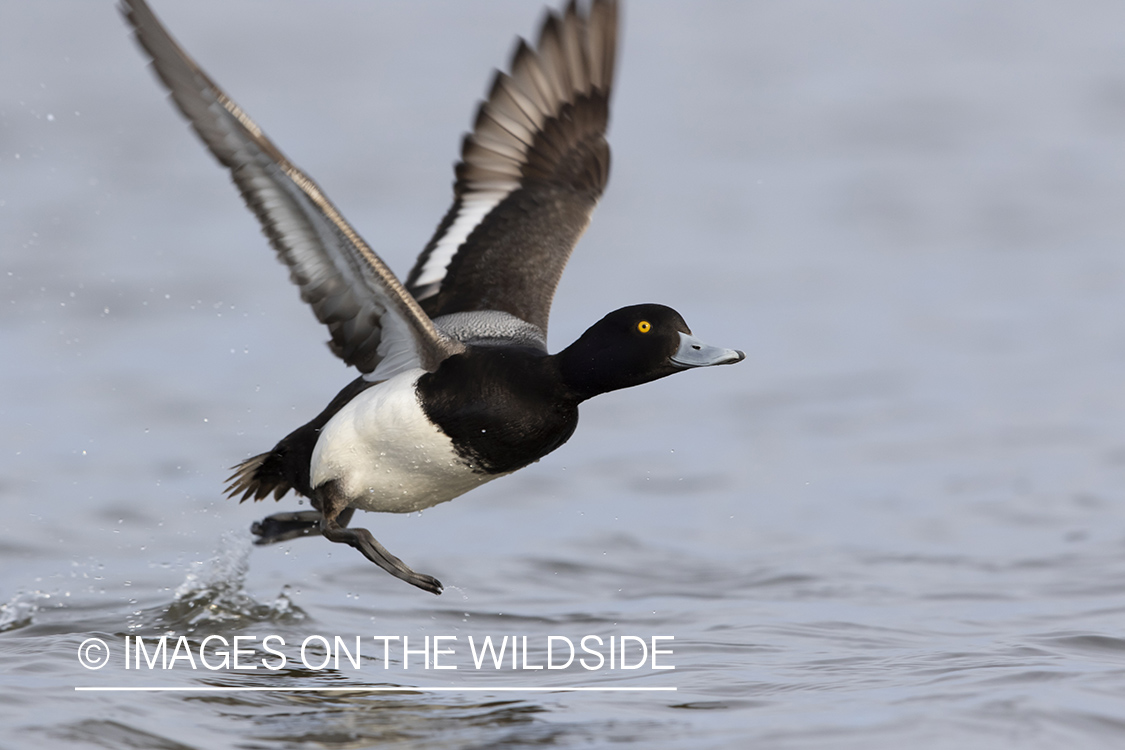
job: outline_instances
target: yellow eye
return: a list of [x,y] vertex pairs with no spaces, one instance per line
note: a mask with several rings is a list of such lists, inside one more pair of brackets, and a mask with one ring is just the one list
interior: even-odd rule
[[650,323],[646,320],[641,320],[637,325],[637,330],[641,333],[648,333],[652,327]]

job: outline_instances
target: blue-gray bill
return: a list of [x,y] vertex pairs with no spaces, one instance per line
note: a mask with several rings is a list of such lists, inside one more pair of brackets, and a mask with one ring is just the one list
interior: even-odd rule
[[680,346],[670,358],[675,365],[684,368],[692,368],[736,363],[745,359],[745,355],[742,351],[718,347],[707,344],[691,335],[680,332]]

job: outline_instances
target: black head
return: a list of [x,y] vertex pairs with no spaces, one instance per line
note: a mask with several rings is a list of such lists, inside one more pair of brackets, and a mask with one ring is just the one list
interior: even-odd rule
[[590,328],[573,344],[558,355],[559,365],[564,382],[584,398],[610,391],[642,384],[686,369],[739,362],[746,356],[739,351],[710,346],[694,338],[682,317],[674,309],[658,304],[643,304],[622,308],[610,313]]

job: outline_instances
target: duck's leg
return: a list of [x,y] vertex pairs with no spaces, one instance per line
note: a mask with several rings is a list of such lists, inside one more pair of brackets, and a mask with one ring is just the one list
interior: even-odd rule
[[[252,524],[251,532],[258,537],[254,543],[258,545],[267,545],[302,537],[321,534],[322,513],[316,510],[292,512],[274,514]],[[339,526],[346,527],[354,513],[354,508],[347,508],[335,518]]]
[[352,509],[346,506],[347,500],[336,490],[336,481],[331,481],[317,488],[321,510],[320,532],[330,541],[348,544],[358,550],[368,559],[392,575],[417,587],[435,594],[442,594],[442,584],[436,578],[415,572],[380,544],[367,529],[359,528],[346,528],[345,524],[350,520]]

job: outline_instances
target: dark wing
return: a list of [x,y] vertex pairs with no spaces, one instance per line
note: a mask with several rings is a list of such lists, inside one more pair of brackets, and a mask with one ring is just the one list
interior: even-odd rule
[[521,39],[507,74],[497,71],[489,96],[479,108],[473,131],[465,137],[454,186],[454,203],[407,278],[406,286],[432,318],[459,312],[494,310],[506,312],[538,327],[545,336],[552,297],[572,249],[587,226],[608,179],[609,149],[604,136],[608,119],[608,102],[613,77],[617,31],[617,7],[614,0],[594,0],[587,16],[581,15],[572,0],[563,16],[547,15],[534,51]]
[[154,70],[170,92],[171,98],[215,157],[228,168],[245,201],[261,222],[265,234],[289,269],[292,281],[299,286],[302,299],[311,305],[318,320],[330,328],[332,351],[362,372],[382,377],[416,365],[432,371],[448,355],[464,350],[462,345],[439,331],[390,270],[340,214],[310,178],[290,163],[249,117],[189,57],[163,27],[144,0],[123,0],[122,12],[133,27],[138,42],[151,57]]

